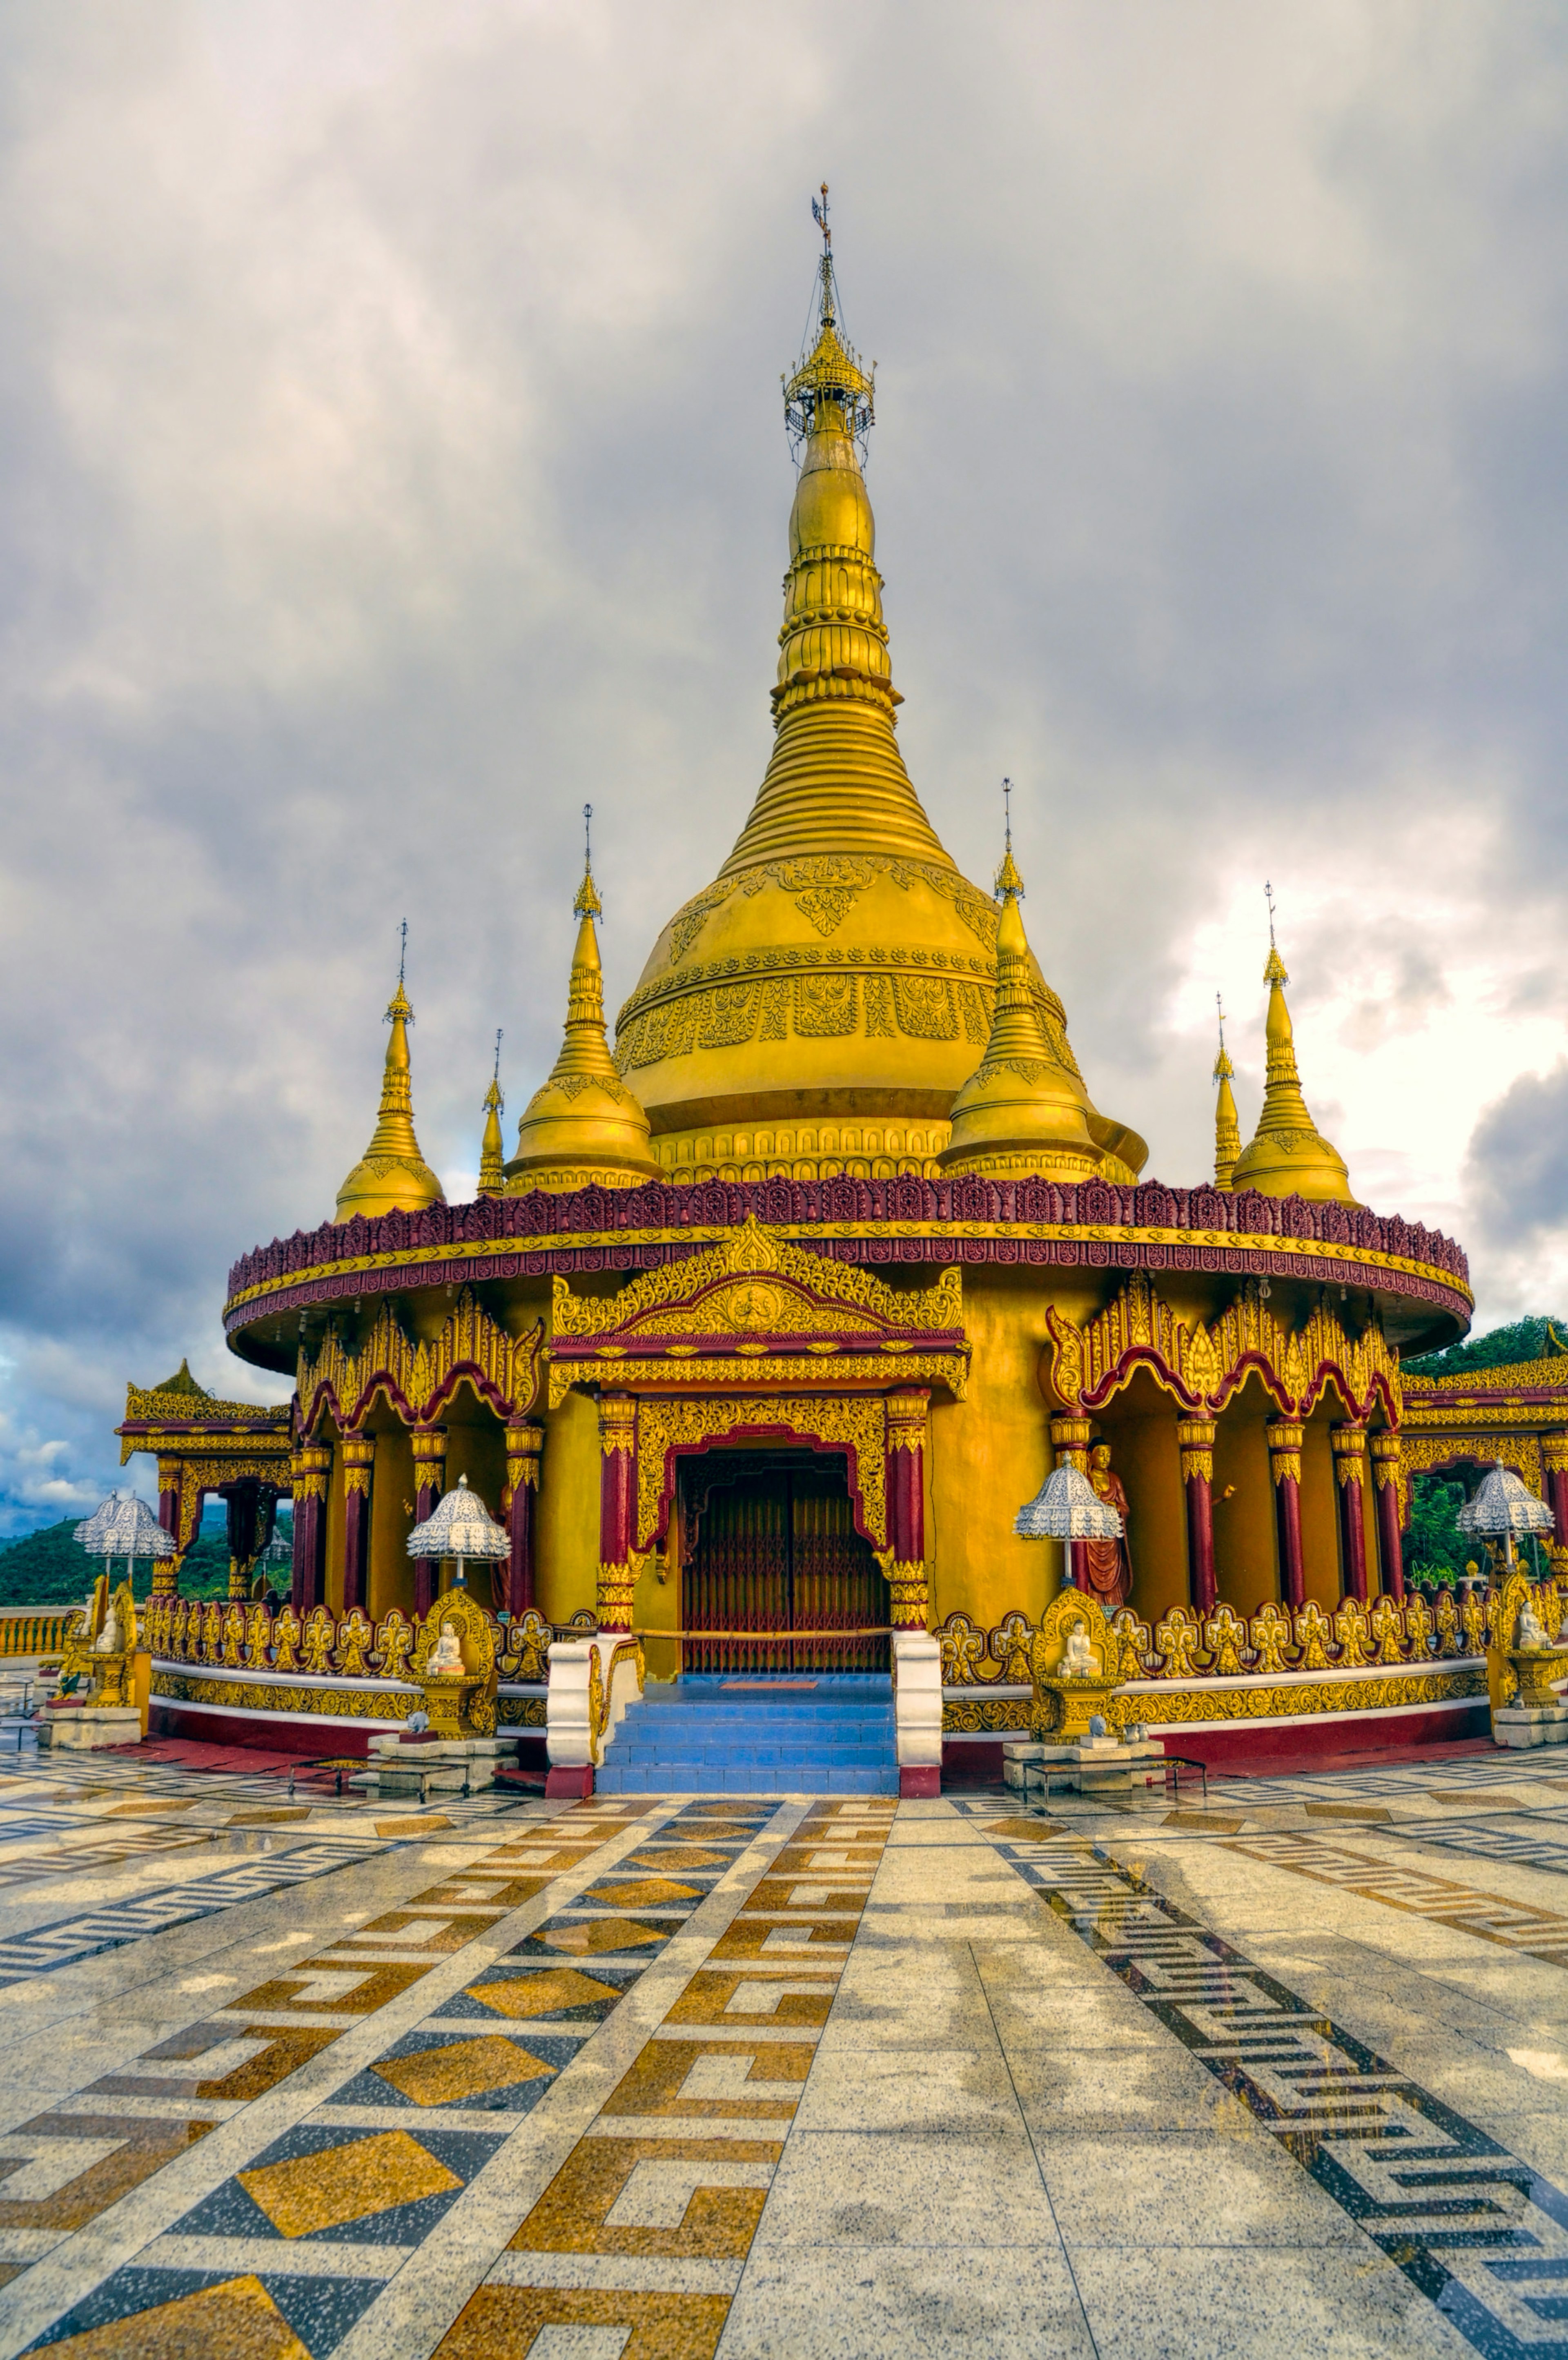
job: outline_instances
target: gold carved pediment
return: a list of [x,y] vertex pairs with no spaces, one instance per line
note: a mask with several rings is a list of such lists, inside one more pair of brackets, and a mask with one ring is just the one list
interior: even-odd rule
[[687,1259],[645,1273],[611,1297],[576,1296],[560,1275],[554,1286],[553,1340],[591,1341],[598,1352],[640,1352],[687,1338],[912,1338],[940,1334],[956,1341],[961,1329],[961,1282],[958,1269],[948,1270],[932,1285],[910,1292],[897,1292],[865,1269],[813,1253],[766,1230],[752,1215],[729,1239]]

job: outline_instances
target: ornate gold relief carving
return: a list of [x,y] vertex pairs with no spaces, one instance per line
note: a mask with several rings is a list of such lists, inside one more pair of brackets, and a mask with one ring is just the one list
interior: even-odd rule
[[437,1415],[459,1374],[476,1377],[478,1390],[503,1415],[521,1419],[532,1408],[538,1387],[543,1321],[522,1337],[512,1338],[487,1315],[468,1288],[463,1288],[438,1338],[433,1343],[413,1345],[388,1306],[384,1306],[357,1353],[347,1351],[334,1328],[330,1328],[315,1358],[301,1352],[298,1383],[304,1431],[313,1429],[329,1400],[342,1426],[357,1426],[378,1391],[405,1423],[427,1422]]
[[638,1464],[638,1547],[646,1553],[661,1535],[664,1505],[674,1482],[670,1453],[748,1429],[783,1431],[851,1452],[850,1488],[859,1500],[863,1528],[874,1549],[887,1546],[885,1484],[886,1419],[881,1396],[778,1395],[723,1399],[643,1398],[640,1405]]

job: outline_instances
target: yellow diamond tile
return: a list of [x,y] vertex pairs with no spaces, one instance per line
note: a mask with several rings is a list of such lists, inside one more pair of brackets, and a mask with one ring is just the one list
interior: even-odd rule
[[680,1884],[663,1877],[649,1877],[628,1883],[600,1883],[593,1888],[592,1898],[597,1902],[606,1902],[622,1907],[655,1907],[674,1901],[699,1897],[702,1888]]
[[620,1950],[663,1940],[665,1929],[621,1918],[609,1918],[585,1921],[543,1931],[538,1939],[542,1946],[577,1956]]
[[239,2182],[284,2237],[300,2237],[433,2195],[456,2191],[463,2183],[407,2133],[390,2132],[239,2173]]
[[73,2335],[50,2347],[51,2353],[69,2356],[69,2360],[211,2360],[218,2353],[226,2360],[311,2360],[307,2348],[293,2333],[257,2278],[246,2275]]
[[483,2036],[465,2041],[447,2043],[374,2065],[373,2071],[418,2106],[437,2106],[538,2078],[551,2075],[557,2070],[501,2036]]
[[557,1969],[529,1975],[507,1978],[469,1986],[469,1994],[498,2013],[513,2019],[524,2019],[606,1999],[619,1999],[620,1988],[595,1980],[574,1969]]

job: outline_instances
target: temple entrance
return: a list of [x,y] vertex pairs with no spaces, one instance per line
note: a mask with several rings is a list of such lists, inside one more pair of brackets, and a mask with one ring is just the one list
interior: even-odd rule
[[889,1667],[888,1590],[872,1548],[855,1530],[845,1461],[841,1455],[787,1450],[750,1452],[718,1449],[682,1462],[680,1483],[683,1630],[723,1635],[685,1641],[683,1668],[691,1673],[815,1673],[884,1671]]

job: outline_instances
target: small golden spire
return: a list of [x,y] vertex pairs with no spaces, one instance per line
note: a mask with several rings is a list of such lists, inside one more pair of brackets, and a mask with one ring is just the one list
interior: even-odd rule
[[504,1143],[500,1119],[504,1109],[504,1097],[499,1081],[499,1061],[503,1031],[498,1027],[495,1042],[495,1064],[491,1083],[483,1101],[486,1117],[482,1141],[478,1179],[478,1194],[482,1196],[499,1196],[504,1193]]
[[[530,1101],[520,1123],[516,1153],[504,1168],[509,1193],[521,1193],[534,1187],[563,1191],[594,1183],[614,1186],[633,1185],[658,1175],[647,1115],[617,1070],[607,1042],[601,965],[594,921],[603,911],[591,873],[591,846],[586,843],[584,879],[573,906],[580,923],[571,967],[564,1043],[549,1077]],[[584,806],[585,825],[591,822],[591,805]]]
[[1004,803],[1004,855],[993,880],[993,898],[1000,900],[1009,892],[1022,898],[1024,890],[1023,881],[1013,858],[1011,840],[1010,808],[1011,781],[1005,776],[1002,781]]
[[944,1172],[954,1175],[973,1172],[998,1177],[1023,1172],[1060,1179],[1088,1178],[1104,1160],[1070,1075],[1057,1056],[1047,1036],[1034,984],[1033,964],[1019,907],[1024,887],[1011,851],[1010,825],[995,888],[1003,903],[997,934],[998,982],[990,1037],[981,1065],[953,1100],[950,1142],[937,1159]]
[[1219,1046],[1212,1076],[1218,1087],[1215,1109],[1215,1146],[1214,1182],[1217,1188],[1227,1192],[1233,1188],[1234,1169],[1242,1146],[1237,1112],[1232,1084],[1235,1071],[1225,1048],[1223,1011],[1221,995],[1217,993]]
[[342,1222],[358,1214],[371,1218],[394,1209],[417,1210],[444,1199],[440,1182],[423,1160],[414,1130],[407,1026],[415,1020],[405,989],[407,920],[402,921],[399,978],[384,1019],[392,1028],[386,1054],[381,1097],[376,1127],[364,1156],[348,1174],[337,1193],[335,1218]]
[[1266,885],[1270,923],[1270,949],[1263,978],[1271,987],[1266,1029],[1266,1056],[1265,1099],[1255,1136],[1235,1163],[1232,1184],[1236,1188],[1252,1187],[1277,1196],[1295,1195],[1316,1201],[1337,1201],[1355,1205],[1343,1159],[1318,1130],[1304,1100],[1293,1043],[1293,1031],[1283,988],[1288,978],[1275,939],[1275,908],[1271,885]]

